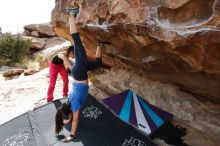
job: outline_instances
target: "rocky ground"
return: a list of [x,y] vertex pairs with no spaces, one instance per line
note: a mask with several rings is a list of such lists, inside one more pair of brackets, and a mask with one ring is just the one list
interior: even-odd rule
[[[167,146],[171,145],[184,146],[190,145],[197,146],[217,146],[219,142],[220,132],[220,105],[209,103],[203,103],[199,101],[190,94],[180,91],[177,87],[152,81],[137,75],[131,72],[119,69],[111,68],[113,69],[101,69],[90,74],[90,94],[94,95],[98,100],[120,92],[126,89],[130,88],[142,96],[151,103],[160,107],[174,114],[175,116],[171,123],[169,123],[161,129],[152,137],[157,144],[161,146]],[[6,80],[2,77],[0,79],[0,124],[1,124],[35,107],[42,105],[46,103],[45,99],[49,81],[48,74],[48,67],[35,74],[30,76],[20,76],[18,79]],[[62,85],[63,84],[59,76],[54,94],[56,99],[61,97]],[[7,67],[0,67],[0,75],[4,71],[8,69]],[[72,79],[69,84],[71,88]]]

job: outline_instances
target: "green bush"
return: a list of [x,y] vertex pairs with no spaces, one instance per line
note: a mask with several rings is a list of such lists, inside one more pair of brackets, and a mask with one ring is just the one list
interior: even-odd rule
[[5,33],[0,36],[0,58],[1,62],[3,59],[3,62],[9,64],[19,62],[21,62],[24,57],[27,56],[28,52],[29,52],[29,48],[31,44],[31,40],[27,39],[23,39],[20,34],[14,35],[13,35],[9,33]]

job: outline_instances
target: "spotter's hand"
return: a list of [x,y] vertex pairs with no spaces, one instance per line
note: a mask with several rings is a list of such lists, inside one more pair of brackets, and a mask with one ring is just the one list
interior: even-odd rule
[[63,120],[63,124],[65,124],[65,125],[69,123],[71,121],[69,120]]
[[61,53],[59,53],[58,56],[60,59],[64,59],[65,57],[65,55]]

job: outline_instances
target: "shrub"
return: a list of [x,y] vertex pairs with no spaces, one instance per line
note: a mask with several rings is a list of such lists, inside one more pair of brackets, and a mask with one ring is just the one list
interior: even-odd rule
[[40,62],[42,62],[44,60],[44,56],[41,54],[37,54],[35,57],[35,61]]
[[21,62],[23,58],[23,57],[27,56],[28,52],[29,52],[29,48],[31,44],[31,40],[27,39],[23,39],[20,34],[14,35],[13,35],[9,33],[4,33],[6,34],[2,34],[0,38],[0,60],[3,60],[4,63],[8,63],[9,64],[17,62]]

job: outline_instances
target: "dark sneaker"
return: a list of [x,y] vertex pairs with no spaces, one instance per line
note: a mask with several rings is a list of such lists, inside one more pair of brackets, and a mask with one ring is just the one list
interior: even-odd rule
[[65,8],[65,12],[69,14],[70,15],[72,15],[76,17],[76,16],[79,12],[79,7],[75,7],[71,8]]
[[99,40],[98,38],[97,45],[111,45],[111,42],[107,41]]

